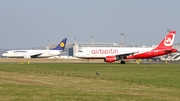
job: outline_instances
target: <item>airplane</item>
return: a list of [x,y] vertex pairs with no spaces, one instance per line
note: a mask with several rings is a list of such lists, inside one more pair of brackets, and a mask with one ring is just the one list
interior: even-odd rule
[[11,50],[7,51],[1,55],[4,57],[11,58],[45,58],[55,56],[57,56],[61,54],[61,52],[64,52],[65,47],[67,39],[68,38],[64,38],[56,47],[49,50]]
[[88,63],[89,61],[89,59],[104,59],[104,61],[110,63],[121,60],[120,62],[121,64],[125,64],[125,60],[128,59],[144,59],[151,58],[155,57],[172,53],[176,52],[179,50],[172,48],[172,47],[174,40],[176,32],[177,31],[171,30],[170,30],[168,34],[166,36],[160,43],[157,47],[153,48],[149,48],[131,47],[98,47],[99,48],[94,47],[81,49],[75,54],[75,57],[84,59],[88,59]]

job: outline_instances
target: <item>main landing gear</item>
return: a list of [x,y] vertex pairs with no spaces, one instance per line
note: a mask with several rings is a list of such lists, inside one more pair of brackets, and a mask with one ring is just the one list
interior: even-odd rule
[[120,64],[125,64],[125,62],[126,61],[122,60],[121,59]]
[[91,63],[89,61],[89,59],[87,59],[86,64],[87,64]]

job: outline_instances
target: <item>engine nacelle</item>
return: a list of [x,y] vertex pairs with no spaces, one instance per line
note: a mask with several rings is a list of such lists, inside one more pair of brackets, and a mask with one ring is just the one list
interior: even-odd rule
[[24,58],[31,58],[31,56],[29,55],[24,55]]
[[116,56],[106,56],[104,60],[106,62],[115,62],[117,60]]

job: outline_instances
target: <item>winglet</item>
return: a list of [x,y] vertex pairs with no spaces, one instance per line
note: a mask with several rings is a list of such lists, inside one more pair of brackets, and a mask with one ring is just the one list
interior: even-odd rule
[[67,38],[65,38],[54,48],[50,50],[64,50],[66,45]]
[[155,49],[159,49],[166,48],[171,49],[173,44],[176,32],[175,30],[170,30],[166,36],[161,42]]

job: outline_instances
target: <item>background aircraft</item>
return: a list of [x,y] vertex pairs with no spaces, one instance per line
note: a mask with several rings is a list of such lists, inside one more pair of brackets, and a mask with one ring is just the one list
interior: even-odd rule
[[104,59],[105,62],[114,62],[120,60],[121,60],[120,64],[125,64],[124,58],[125,59],[143,59],[150,58],[163,55],[168,54],[175,52],[179,51],[178,50],[173,48],[172,47],[174,40],[176,32],[176,31],[171,30],[168,34],[160,43],[157,47],[153,48],[137,48],[125,47],[114,47],[102,48],[104,47],[96,48],[97,47],[90,48],[86,48],[78,51],[75,55],[76,57],[86,59]]
[[48,50],[11,50],[7,51],[1,55],[4,57],[11,58],[44,58],[48,57],[57,56],[61,54],[61,52],[62,52],[64,51],[67,39],[68,38],[64,38],[55,48]]

